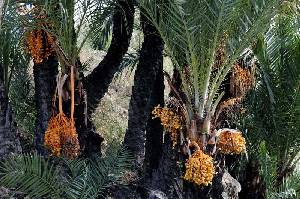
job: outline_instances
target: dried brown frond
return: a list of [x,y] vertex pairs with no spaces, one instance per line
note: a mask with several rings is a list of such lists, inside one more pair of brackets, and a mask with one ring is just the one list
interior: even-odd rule
[[231,98],[224,101],[220,104],[217,111],[215,115],[215,123],[217,123],[219,118],[220,114],[226,111],[227,112],[234,112],[234,110],[233,110],[235,106],[235,105],[239,105],[241,103],[242,99],[243,98],[237,97],[239,98]]

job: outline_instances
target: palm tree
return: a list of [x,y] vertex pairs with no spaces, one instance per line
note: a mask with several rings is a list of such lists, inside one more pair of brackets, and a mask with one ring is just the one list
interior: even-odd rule
[[[220,153],[214,150],[210,151],[209,145],[215,145],[216,129],[212,126],[217,108],[223,98],[224,92],[220,92],[220,88],[225,78],[237,60],[242,54],[246,48],[250,47],[257,38],[257,35],[267,30],[271,19],[280,1],[273,0],[263,1],[255,1],[247,2],[239,0],[186,1],[172,0],[161,2],[152,2],[140,0],[139,4],[147,17],[158,31],[166,45],[166,51],[171,58],[175,68],[179,71],[182,82],[180,88],[185,95],[184,99],[172,84],[171,89],[175,92],[176,96],[169,101],[176,108],[170,109],[181,117],[181,130],[176,134],[172,135],[177,151],[181,150],[181,153],[170,152],[169,158],[165,158],[160,167],[167,165],[175,168],[162,169],[161,178],[154,188],[165,192],[170,197],[179,197],[178,194],[185,198],[196,197],[195,190],[191,184],[183,183],[184,191],[178,191],[178,184],[182,185],[182,181],[178,177],[182,171],[176,164],[170,164],[170,162],[184,162],[187,154],[193,153],[193,149],[189,147],[191,142],[196,142],[200,149],[209,154]],[[224,50],[224,55],[222,61],[218,64],[218,51]],[[220,167],[219,171],[220,175],[224,172],[224,168]],[[213,186],[222,186],[213,180]],[[134,137],[141,137],[142,131],[139,135],[135,133]],[[232,190],[237,196],[238,188]],[[189,196],[189,192],[195,193]],[[167,155],[168,151],[163,153]]]
[[[124,144],[134,155],[136,162],[138,168],[142,168],[144,159],[146,134],[147,122],[151,116],[151,112],[154,107],[163,102],[163,79],[162,70],[163,52],[164,44],[156,29],[146,17],[142,13],[141,18],[141,23],[144,35],[144,40],[140,54],[139,61],[135,73],[133,90],[130,102],[129,113],[128,128],[124,140]],[[161,151],[161,144],[160,144],[162,136],[161,129],[156,132],[152,131],[147,131],[147,137],[149,138],[147,151],[154,154],[146,154],[155,161],[153,156],[156,152],[154,151]],[[158,99],[158,102],[153,101]],[[157,145],[157,148],[152,148]]]
[[22,155],[14,156],[0,162],[0,185],[9,188],[14,189],[23,195],[38,199],[39,198],[64,199],[94,199],[102,197],[108,192],[110,187],[116,184],[121,183],[124,172],[128,170],[131,165],[131,157],[126,150],[115,146],[112,146],[106,154],[108,156],[102,157],[96,156],[90,159],[82,159],[70,160],[61,158],[55,160],[39,155],[36,153],[29,155]]
[[[79,69],[80,74],[76,84],[80,85],[77,94],[81,97],[76,108],[75,116],[76,120],[75,122],[79,135],[80,143],[85,155],[99,152],[102,140],[101,136],[97,133],[90,119],[91,114],[107,90],[109,85],[114,75],[118,70],[123,57],[128,48],[133,28],[134,10],[133,2],[129,1],[83,1],[65,2],[57,6],[57,1],[47,1],[35,2],[35,6],[47,13],[47,18],[33,16],[35,11],[29,12],[36,20],[31,21],[31,17],[25,16],[25,20],[29,23],[27,32],[41,27],[40,23],[51,24],[42,26],[44,33],[43,45],[45,46],[45,35],[49,33],[55,37],[57,42],[59,51],[51,55],[40,63],[36,62],[34,67],[35,91],[38,116],[37,117],[35,139],[35,143],[39,152],[44,153],[44,134],[47,128],[49,119],[53,111],[53,103],[52,101],[56,87],[56,80],[58,64],[63,68],[67,65],[66,60],[80,69],[79,53],[87,39],[93,39],[99,35],[103,27],[107,21],[111,21],[108,25],[113,24],[112,31],[112,40],[106,56],[96,68],[85,78]],[[80,11],[78,25],[74,29],[74,16],[76,11],[74,5],[79,4]],[[84,35],[83,41],[79,41],[79,33]],[[87,92],[87,99],[84,99],[83,90]],[[86,32],[82,29],[88,25],[90,26]],[[87,111],[84,109],[87,103]],[[71,112],[67,108],[65,112]],[[78,46],[75,42],[79,42]]]

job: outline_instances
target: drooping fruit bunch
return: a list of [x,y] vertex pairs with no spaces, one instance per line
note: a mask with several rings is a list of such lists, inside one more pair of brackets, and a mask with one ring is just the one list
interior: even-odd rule
[[49,56],[54,53],[52,46],[54,42],[54,38],[51,34],[44,30],[40,29],[36,29],[27,33],[26,37],[26,41],[27,51],[32,57],[34,62],[37,64],[39,64],[48,59]]
[[246,142],[244,137],[243,137],[241,132],[228,129],[224,129],[220,134],[218,138],[217,144],[217,148],[221,153],[226,154],[238,154],[242,153],[246,151]]
[[50,149],[51,153],[56,156],[58,156],[58,157],[62,155],[65,157],[72,159],[78,156],[80,148],[78,140],[78,136],[76,132],[76,129],[73,122],[68,118],[66,117],[64,113],[60,113],[55,116],[51,118],[48,124],[48,127],[45,134],[45,146]]
[[78,137],[74,123],[75,122],[70,121],[69,126],[69,127],[65,129],[64,134],[62,138],[62,155],[67,158],[72,159],[76,158],[79,154],[80,150],[80,147]]
[[57,156],[63,156],[67,158],[72,159],[76,158],[79,154],[80,148],[78,137],[76,130],[74,119],[73,114],[74,116],[74,100],[75,102],[74,95],[74,71],[72,66],[71,69],[71,78],[70,76],[71,84],[71,119],[67,118],[63,112],[62,105],[62,97],[61,95],[64,82],[63,78],[58,78],[58,84],[57,86],[59,102],[59,113],[55,116],[50,119],[47,130],[45,134],[45,141],[44,143],[47,148],[49,148],[52,153]]
[[177,139],[178,135],[181,125],[180,117],[173,111],[169,108],[163,107],[165,108],[163,108],[158,105],[157,108],[156,106],[152,112],[153,116],[152,119],[159,118],[160,118],[161,122],[161,123],[166,131],[170,133],[171,133],[172,143],[173,141],[173,148],[177,143]]
[[186,165],[186,171],[184,177],[184,179],[190,182],[192,182],[198,185],[202,185],[207,186],[212,183],[213,178],[215,173],[215,170],[212,157],[206,154],[201,150],[197,150],[197,151],[193,153],[191,157],[187,160]]
[[46,146],[51,150],[52,154],[56,155],[57,156],[61,156],[62,142],[61,136],[62,138],[62,132],[64,132],[68,125],[68,118],[62,113],[60,113],[55,116],[50,118],[48,125],[48,127],[45,133],[45,146]]

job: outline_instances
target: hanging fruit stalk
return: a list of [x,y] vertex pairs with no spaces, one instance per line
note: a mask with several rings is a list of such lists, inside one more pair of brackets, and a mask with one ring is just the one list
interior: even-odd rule
[[74,80],[74,66],[71,66],[71,122],[75,123],[74,122],[74,113],[75,99],[75,95]]
[[[53,43],[54,45],[55,39],[48,31],[47,31],[43,29],[33,29],[35,30],[28,31],[25,35],[25,40],[26,52],[31,55],[35,64],[41,64],[42,62],[47,60],[50,56],[54,54]],[[38,23],[37,26],[42,27],[51,27],[51,24],[47,23],[43,21]],[[42,18],[40,19],[45,19],[43,18]]]
[[[154,118],[160,118],[162,124],[166,132],[171,134],[173,144],[173,148],[177,147],[185,149],[181,151],[189,156],[186,163],[184,179],[193,183],[206,186],[212,183],[212,180],[215,173],[214,162],[214,155],[217,153],[226,155],[239,154],[246,152],[246,143],[240,131],[229,129],[216,131],[215,121],[218,117],[224,106],[228,106],[228,103],[222,102],[222,95],[213,103],[211,102],[203,105],[204,109],[204,113],[202,117],[201,116],[194,104],[186,100],[182,100],[179,90],[173,86],[168,75],[166,76],[171,89],[175,93],[175,97],[170,98],[168,103],[168,108],[156,107],[153,111]],[[249,80],[250,76],[246,69],[240,70],[242,68],[234,67],[233,71],[236,81],[230,81],[235,83],[235,90],[246,85],[247,88],[241,88],[243,94],[250,89],[250,85],[253,84],[253,80]],[[234,100],[228,101],[231,103],[236,103],[241,101],[241,95]],[[177,135],[184,135],[183,139],[182,137]],[[223,61],[220,57],[220,63]],[[181,142],[177,142],[179,138]]]
[[173,142],[173,149],[177,143],[179,132],[181,125],[180,119],[178,115],[170,109],[168,108],[162,108],[158,105],[152,112],[153,116],[152,119],[159,118],[160,118],[161,122],[161,123],[166,130],[166,131],[171,133],[171,137]]
[[[45,146],[50,149],[51,153],[56,156],[61,156],[62,145],[62,141],[61,136],[62,138],[62,132],[67,128],[68,124],[68,119],[63,112],[62,101],[62,88],[64,83],[66,79],[66,76],[63,76],[59,75],[57,79],[57,91],[59,102],[59,112],[56,116],[52,116],[49,121],[47,131],[46,129],[45,136]],[[54,103],[55,105],[55,101],[54,99]],[[53,98],[56,99],[56,98],[57,97]]]
[[75,123],[74,119],[75,99],[75,92],[74,83],[75,79],[74,74],[74,66],[71,66],[70,71],[70,75],[71,95],[71,114],[69,122],[69,126],[64,133],[63,139],[63,143],[62,152],[63,156],[68,158],[72,159],[76,158],[79,154],[80,148],[78,139],[78,135],[76,131]]
[[74,82],[74,67],[71,67],[70,75],[71,95],[71,114],[70,119],[66,117],[64,113],[63,114],[62,97],[63,87],[66,77],[62,78],[61,75],[58,79],[58,83],[57,90],[58,88],[59,109],[59,113],[55,117],[51,117],[50,122],[49,120],[48,128],[45,135],[45,146],[50,149],[53,155],[58,156],[63,156],[67,158],[72,159],[76,158],[79,154],[80,148],[78,139],[78,135],[76,131],[74,120],[75,93]]

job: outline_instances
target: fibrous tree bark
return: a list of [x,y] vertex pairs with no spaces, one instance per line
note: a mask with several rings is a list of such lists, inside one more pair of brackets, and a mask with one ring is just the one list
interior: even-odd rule
[[[125,135],[124,144],[133,154],[136,167],[142,169],[145,153],[146,133],[147,121],[151,116],[151,112],[155,103],[153,100],[150,100],[152,94],[156,95],[155,91],[156,80],[161,83],[161,81],[157,80],[158,74],[162,72],[162,56],[164,44],[157,31],[142,13],[141,20],[144,36],[144,40],[140,54],[139,62],[135,72],[134,83],[130,102],[129,113],[128,128]],[[155,142],[149,144],[157,144],[160,148],[159,140],[153,139],[155,135],[151,132],[147,138]],[[152,150],[147,143],[148,150],[154,152],[152,147]],[[161,135],[157,132],[160,139]],[[149,156],[153,157],[154,153]]]
[[[163,126],[158,118],[152,119],[151,111],[147,121],[146,132],[145,154],[144,169],[145,167],[144,173],[145,173],[144,177],[146,181],[151,178],[153,173],[159,166],[159,161],[162,154],[163,138]],[[161,56],[161,63],[158,70],[154,84],[154,88],[149,99],[150,105],[150,110],[153,110],[156,106],[160,105],[161,107],[164,106],[164,86],[163,63],[163,56]]]
[[85,105],[82,100],[78,105],[75,114],[75,120],[76,127],[79,133],[79,141],[85,155],[89,156],[100,152],[101,146],[103,139],[96,131],[91,119],[91,115],[108,89],[109,85],[113,79],[114,75],[118,70],[124,56],[128,49],[133,29],[134,17],[134,6],[132,0],[118,0],[119,5],[115,7],[113,18],[113,24],[112,41],[105,57],[93,71],[87,77],[83,78],[83,86],[86,91],[87,95],[87,115],[84,114]]
[[121,64],[123,56],[124,56],[128,49],[133,29],[134,17],[135,10],[134,7],[133,0],[118,0],[118,4],[115,8],[113,19],[113,25],[112,40],[109,48],[105,57],[99,64],[84,80],[84,86],[87,92],[87,96],[88,110],[89,115],[93,112],[108,89],[109,85],[113,79],[114,75],[119,69],[119,65]]
[[34,135],[35,141],[35,147],[38,152],[45,155],[47,153],[44,144],[44,138],[45,132],[48,126],[48,122],[52,114],[52,102],[54,95],[56,87],[56,79],[58,72],[58,62],[56,56],[50,56],[48,59],[40,64],[34,64],[34,71],[35,93],[35,97],[37,113],[36,125],[35,136]]
[[[164,193],[167,198],[183,198],[183,182],[181,178],[182,174],[177,164],[181,157],[180,157],[178,152],[178,148],[174,149],[170,134],[164,134],[164,142],[161,149],[162,151],[158,161],[158,168],[153,169],[151,178],[147,179],[146,182],[147,182],[146,186],[152,190],[158,191]],[[181,86],[182,82],[180,76],[179,70],[174,69],[172,78],[171,82],[174,87],[178,90],[180,95],[181,95],[182,99],[185,99],[185,96],[183,92],[181,92]],[[169,96],[174,96],[174,92],[171,90]]]

